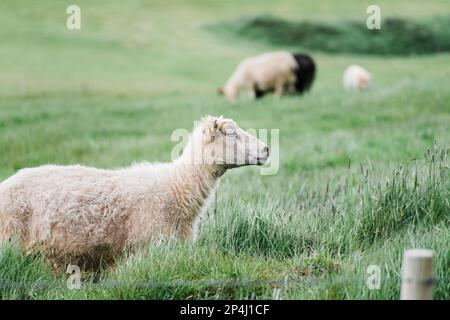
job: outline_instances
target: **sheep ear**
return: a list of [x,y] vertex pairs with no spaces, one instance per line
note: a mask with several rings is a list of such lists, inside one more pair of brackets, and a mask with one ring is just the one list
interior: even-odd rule
[[208,115],[201,117],[201,123],[204,129],[211,130],[213,125],[213,122],[214,118],[209,115]]

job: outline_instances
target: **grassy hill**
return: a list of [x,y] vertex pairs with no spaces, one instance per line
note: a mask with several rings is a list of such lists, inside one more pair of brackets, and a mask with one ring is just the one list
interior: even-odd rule
[[[193,245],[170,243],[155,246],[147,253],[127,258],[103,273],[98,283],[88,279],[81,290],[67,290],[66,285],[67,274],[53,274],[40,257],[23,256],[15,246],[0,249],[0,299],[128,298],[132,299],[217,298],[272,298],[274,288],[280,288],[282,299],[397,299],[399,295],[399,275],[402,253],[409,247],[427,247],[437,252],[435,299],[450,299],[450,227],[450,177],[447,151],[450,145],[450,66],[448,53],[399,56],[325,53],[319,50],[308,50],[299,44],[283,47],[278,44],[211,32],[207,26],[240,18],[270,14],[281,19],[319,21],[326,23],[365,19],[367,3],[355,0],[337,1],[260,1],[256,2],[199,0],[193,1],[78,1],[82,13],[82,29],[74,32],[65,28],[67,1],[24,1],[2,0],[0,8],[0,181],[22,168],[50,163],[67,164],[77,163],[106,168],[125,166],[134,161],[169,161],[174,142],[169,138],[175,128],[191,129],[195,120],[206,114],[230,116],[244,129],[280,129],[280,170],[276,176],[261,176],[257,167],[232,170],[221,179],[217,192],[217,205],[210,206],[208,218],[203,222],[199,241]],[[216,88],[224,83],[237,63],[246,56],[280,48],[307,51],[315,58],[319,70],[312,91],[303,97],[277,99],[269,96],[255,103],[244,98],[232,106],[216,95]],[[387,1],[378,1],[383,16],[427,19],[450,14],[447,1]],[[341,86],[342,73],[348,64],[359,63],[372,72],[374,83],[370,92],[344,92]],[[369,290],[366,285],[368,265],[378,265],[383,273],[380,290]]]

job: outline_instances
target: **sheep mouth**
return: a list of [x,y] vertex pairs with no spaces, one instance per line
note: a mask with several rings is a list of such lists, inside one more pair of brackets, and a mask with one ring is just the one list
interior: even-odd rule
[[267,163],[268,159],[268,157],[259,157],[255,160],[257,160],[257,163],[255,164],[259,165],[263,165]]

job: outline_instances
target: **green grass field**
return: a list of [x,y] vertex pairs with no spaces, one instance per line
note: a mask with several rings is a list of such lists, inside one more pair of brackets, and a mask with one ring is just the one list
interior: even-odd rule
[[[218,1],[214,0],[176,1],[75,1],[81,7],[82,30],[66,30],[66,9],[73,1],[2,0],[0,9],[0,181],[22,168],[52,163],[63,164],[77,163],[106,168],[125,166],[135,161],[169,161],[174,142],[169,139],[175,128],[191,129],[195,120],[207,114],[231,117],[244,129],[280,129],[280,170],[275,176],[260,176],[258,168],[249,167],[230,171],[221,179],[217,192],[217,206],[214,201],[195,245],[174,242],[153,246],[147,253],[125,258],[114,267],[102,273],[100,281],[86,280],[80,290],[68,290],[66,284],[67,274],[53,274],[40,257],[23,256],[15,246],[0,249],[0,299],[226,299],[272,298],[274,289],[281,289],[281,299],[399,299],[401,257],[406,248],[421,247],[433,249],[436,254],[434,299],[450,299],[450,179],[448,151],[450,144],[450,53],[393,56],[334,54],[308,50],[295,43],[285,49],[307,51],[317,60],[318,72],[312,91],[303,97],[277,99],[269,96],[255,103],[244,98],[232,106],[215,94],[241,59],[257,53],[283,48],[266,42],[251,41],[242,37],[215,33],[207,26],[239,18],[269,14],[280,18],[335,23],[346,20],[365,20],[367,7],[371,2],[353,0],[337,1]],[[430,20],[436,16],[449,16],[448,1],[377,1],[383,16]],[[362,64],[373,73],[374,86],[369,92],[344,92],[341,85],[342,71],[352,63]],[[378,265],[381,270],[381,288],[370,291],[366,285],[368,265]]]

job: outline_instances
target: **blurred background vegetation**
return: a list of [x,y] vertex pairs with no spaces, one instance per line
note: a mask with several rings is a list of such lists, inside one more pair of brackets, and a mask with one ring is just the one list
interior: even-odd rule
[[[450,188],[448,150],[450,139],[449,1],[390,0],[376,1],[381,8],[382,30],[370,32],[365,27],[367,1],[348,0],[340,1],[287,0],[275,1],[202,0],[140,1],[75,1],[81,8],[81,30],[66,30],[66,9],[73,1],[2,0],[0,6],[0,181],[22,168],[50,163],[65,164],[79,163],[108,169],[128,165],[134,161],[169,161],[172,147],[171,132],[177,128],[189,128],[204,114],[231,116],[244,129],[280,129],[280,170],[276,176],[261,176],[257,167],[232,170],[220,180],[216,201],[202,225],[200,240],[193,246],[177,243],[164,244],[119,262],[115,267],[103,273],[101,282],[86,281],[82,290],[69,291],[65,286],[66,275],[52,274],[39,257],[24,256],[14,246],[0,250],[0,298],[165,298],[272,298],[273,288],[281,288],[281,298],[334,299],[398,299],[401,256],[406,247],[431,247],[437,253],[435,299],[449,299]],[[232,106],[215,94],[217,86],[223,85],[239,61],[248,56],[277,49],[306,52],[315,58],[319,70],[311,92],[303,97],[267,98],[254,102],[244,98]],[[368,92],[344,92],[340,82],[345,67],[356,62],[372,72],[374,85]],[[371,291],[365,286],[367,266],[377,264],[382,270],[382,289]]]

